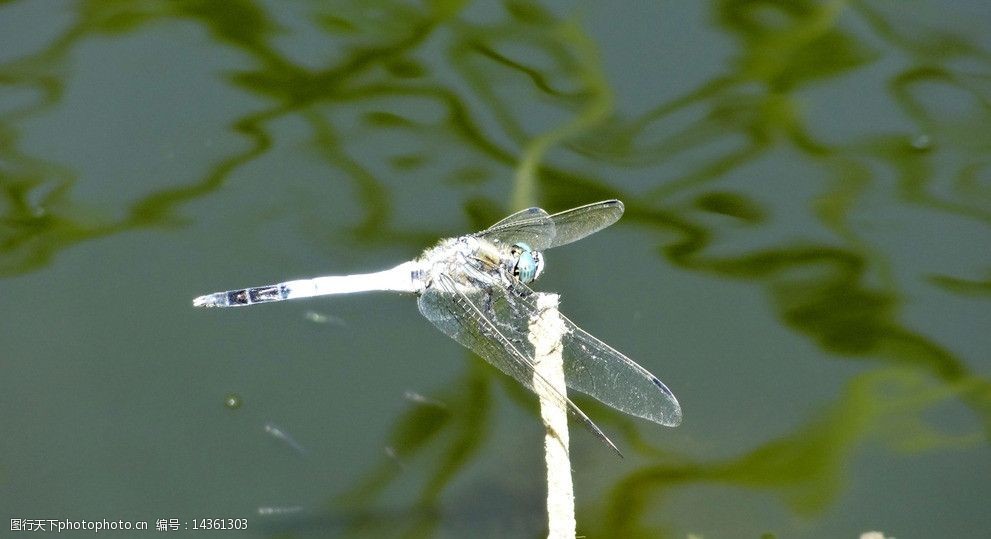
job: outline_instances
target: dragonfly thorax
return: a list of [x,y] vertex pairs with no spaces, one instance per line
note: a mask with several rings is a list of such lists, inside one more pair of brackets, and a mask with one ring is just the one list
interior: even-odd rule
[[532,249],[528,243],[518,242],[510,246],[471,236],[463,236],[444,240],[434,247],[425,251],[417,262],[420,269],[413,278],[427,286],[434,284],[442,273],[448,275],[457,286],[465,286],[466,290],[478,287],[507,286],[514,280],[524,283],[530,283],[540,276],[544,267],[544,259],[541,253]]

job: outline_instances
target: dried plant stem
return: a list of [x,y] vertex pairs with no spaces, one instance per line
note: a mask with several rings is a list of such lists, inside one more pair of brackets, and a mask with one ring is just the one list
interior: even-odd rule
[[[574,495],[569,452],[569,437],[566,411],[541,397],[540,408],[546,431],[544,443],[547,472],[547,502],[549,538],[575,538],[576,524],[574,506]],[[562,394],[566,396],[566,386],[563,365],[561,340],[566,329],[557,309],[559,296],[555,294],[539,293],[537,299],[540,315],[531,321],[529,338],[535,347],[536,372],[543,377]]]

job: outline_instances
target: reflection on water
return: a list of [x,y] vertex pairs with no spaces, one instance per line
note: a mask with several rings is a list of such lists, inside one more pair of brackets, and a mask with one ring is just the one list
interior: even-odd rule
[[[184,205],[218,193],[238,169],[266,155],[275,145],[274,125],[289,117],[305,126],[313,153],[350,185],[363,217],[348,235],[367,244],[395,243],[420,247],[445,234],[425,221],[416,230],[393,224],[395,208],[404,202],[386,178],[430,170],[462,204],[477,230],[514,206],[538,204],[553,211],[615,196],[627,204],[627,218],[665,242],[656,254],[686,272],[752,284],[761,290],[784,326],[838,360],[860,360],[865,368],[819,417],[736,458],[706,461],[648,446],[619,415],[608,420],[639,453],[665,464],[649,465],[620,480],[606,497],[590,496],[581,527],[594,535],[646,536],[664,532],[647,524],[662,492],[689,484],[717,483],[773,492],[798,514],[824,511],[846,487],[845,467],[857,445],[874,436],[901,451],[931,452],[986,443],[991,431],[991,382],[945,343],[905,323],[906,289],[926,282],[941,294],[987,301],[991,274],[962,255],[939,272],[918,273],[897,250],[911,232],[877,233],[886,220],[937,222],[982,229],[983,244],[958,236],[959,252],[987,251],[987,226],[991,221],[991,94],[987,83],[991,55],[970,38],[888,3],[730,0],[712,2],[707,8],[715,28],[733,44],[725,67],[678,96],[657,101],[643,112],[629,111],[615,98],[594,37],[576,17],[527,3],[506,1],[499,12],[467,16],[476,7],[460,1],[347,3],[300,2],[290,12],[251,1],[93,2],[75,3],[69,22],[42,47],[0,63],[0,82],[19,97],[0,114],[0,276],[14,276],[43,269],[64,249],[130,230],[181,225]],[[57,111],[73,76],[73,53],[90,40],[134,35],[165,23],[191,24],[242,60],[223,74],[232,92],[248,93],[258,105],[227,127],[246,142],[240,150],[217,154],[195,182],[156,188],[117,208],[84,203],[74,192],[84,179],[74,162],[53,160],[26,141],[24,124]],[[382,444],[391,451],[360,482],[336,497],[330,506],[351,515],[366,514],[406,470],[395,462],[420,462],[418,497],[389,526],[401,525],[411,534],[428,535],[443,525],[439,497],[487,441],[492,394],[488,369],[471,362],[453,391],[430,401],[413,399]],[[831,83],[875,92],[880,77],[882,100],[898,114],[900,123],[822,128],[808,109],[823,104],[815,92]],[[945,433],[925,420],[927,409],[946,400],[960,400],[980,421],[984,432]],[[331,52],[315,60],[279,40],[304,35]],[[785,179],[761,177],[769,161],[783,155],[790,160]],[[355,516],[352,531],[375,523]],[[507,385],[524,407],[533,404]],[[651,179],[625,184],[623,176]]]
[[283,443],[294,451],[299,455],[304,456],[308,454],[308,450],[298,442],[295,438],[273,423],[271,422],[266,422],[263,428],[265,432],[275,439]]
[[766,443],[750,452],[733,459],[707,462],[684,462],[646,467],[629,476],[616,485],[599,532],[627,537],[650,536],[661,531],[647,529],[642,523],[648,521],[649,500],[667,490],[688,484],[719,483],[740,486],[777,495],[799,515],[815,514],[824,510],[833,503],[849,481],[845,468],[857,445],[876,437],[896,450],[910,452],[972,447],[983,440],[981,433],[953,434],[942,433],[921,419],[921,415],[927,408],[975,389],[979,382],[973,380],[968,388],[933,384],[920,374],[906,369],[879,369],[853,378],[838,400],[818,418],[792,433]]

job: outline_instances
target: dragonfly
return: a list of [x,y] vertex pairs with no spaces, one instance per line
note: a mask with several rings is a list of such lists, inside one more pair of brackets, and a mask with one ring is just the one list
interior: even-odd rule
[[[543,272],[545,265],[544,251],[580,240],[617,222],[625,209],[620,200],[606,200],[551,214],[536,206],[516,212],[479,232],[442,240],[415,259],[387,270],[374,273],[319,277],[201,295],[192,301],[195,307],[237,307],[309,297],[373,291],[387,291],[416,294],[419,312],[438,329],[538,395],[576,417],[588,429],[618,453],[616,446],[577,405],[535,370],[535,349],[528,337],[531,320],[540,315],[536,293],[529,287]],[[661,380],[622,353],[594,337],[561,314],[565,329],[561,342],[566,385],[620,411],[666,426],[678,426],[683,416],[678,400]]]

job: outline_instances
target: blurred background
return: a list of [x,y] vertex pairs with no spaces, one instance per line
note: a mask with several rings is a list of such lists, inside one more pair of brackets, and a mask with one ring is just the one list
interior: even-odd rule
[[227,537],[538,537],[545,533],[542,431],[533,396],[440,333],[419,315],[413,297],[381,293],[306,300],[235,310],[193,310],[191,298],[204,293],[312,276],[376,271],[412,258],[439,239],[478,230],[516,209],[537,205],[552,212],[607,198],[621,198],[628,209],[621,222],[580,242],[547,253],[547,271],[534,288],[561,293],[563,313],[662,378],[682,402],[685,422],[674,430],[622,415],[576,394],[575,399],[627,455],[623,460],[577,425],[571,433],[579,533],[591,537],[853,537],[872,529],[899,538],[978,537],[991,528],[991,309],[991,7],[987,2],[730,0],[695,2],[225,1],[7,1],[0,10],[0,520],[99,519],[175,523],[189,537],[198,518],[247,519],[248,527]]

